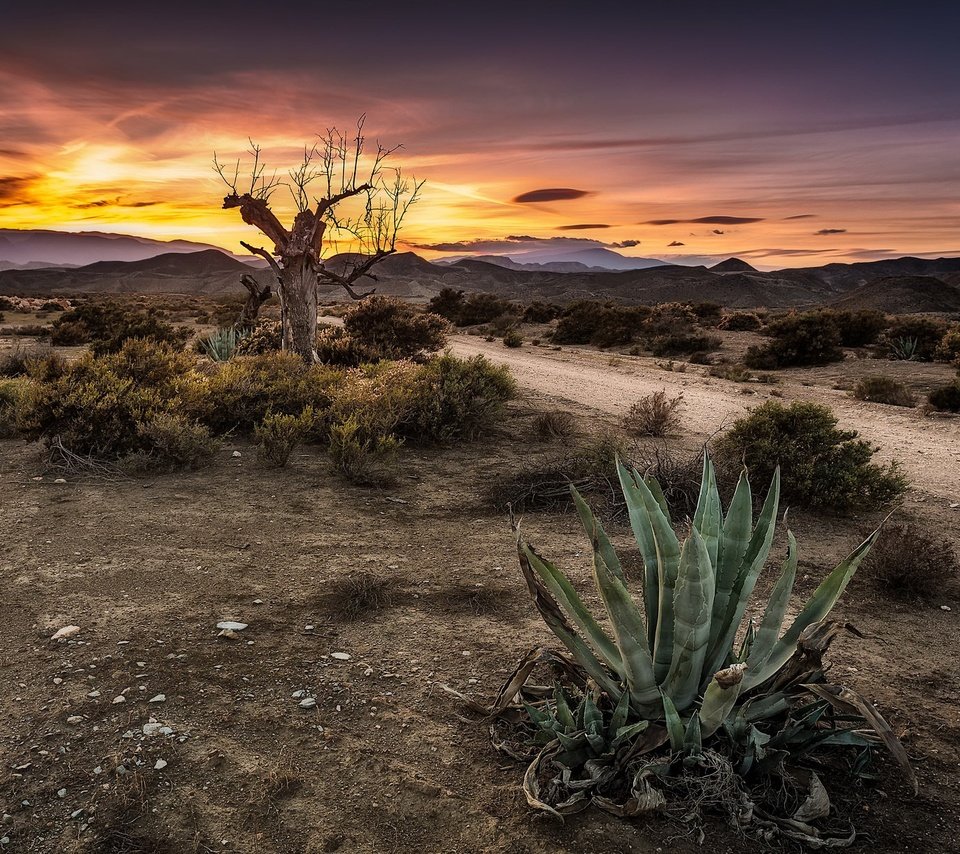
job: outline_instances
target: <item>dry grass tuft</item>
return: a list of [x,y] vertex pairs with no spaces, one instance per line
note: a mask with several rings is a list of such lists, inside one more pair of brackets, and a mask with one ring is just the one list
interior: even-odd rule
[[916,521],[909,521],[904,523],[887,525],[883,530],[877,542],[861,567],[860,573],[869,579],[876,588],[893,597],[901,600],[942,601],[947,586],[956,582],[960,576],[960,563],[950,539],[933,534]]
[[324,597],[337,617],[346,620],[353,620],[381,612],[393,606],[395,599],[395,580],[368,572],[360,571],[336,580],[329,587]]
[[679,428],[680,424],[679,410],[683,402],[682,393],[674,397],[668,397],[665,389],[645,396],[632,405],[624,419],[624,428],[633,435],[645,437],[663,437]]
[[533,434],[541,441],[546,442],[567,439],[574,435],[576,431],[576,423],[574,417],[568,412],[560,410],[552,410],[536,414],[532,423]]

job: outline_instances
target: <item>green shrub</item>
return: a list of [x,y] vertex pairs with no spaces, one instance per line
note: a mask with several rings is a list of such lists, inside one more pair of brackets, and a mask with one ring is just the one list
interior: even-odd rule
[[603,347],[630,344],[640,332],[644,321],[652,315],[651,309],[640,306],[625,306],[588,300],[573,302],[564,309],[552,337],[554,342],[561,344],[592,344]]
[[844,310],[830,309],[820,313],[828,317],[839,331],[841,345],[847,347],[866,347],[876,343],[880,334],[887,327],[887,318],[884,313],[876,310]]
[[760,318],[754,313],[750,312],[735,312],[722,318],[718,326],[721,329],[729,331],[755,331],[760,329],[762,325]]
[[524,342],[524,336],[519,332],[514,330],[506,333],[503,337],[503,345],[508,348],[518,348],[522,346]]
[[518,307],[510,301],[489,293],[472,293],[467,296],[460,311],[459,317],[456,321],[456,326],[469,326],[489,323],[505,315],[512,316],[518,316]]
[[558,318],[563,313],[563,308],[558,304],[540,301],[533,301],[524,308],[522,318],[524,322],[531,323],[548,323]]
[[852,392],[854,397],[860,400],[904,407],[911,407],[916,405],[916,395],[902,383],[887,377],[879,376],[862,378],[857,384]]
[[939,387],[931,391],[928,396],[928,402],[936,410],[952,412],[960,412],[960,377],[951,383]]
[[651,349],[654,355],[659,357],[668,356],[677,356],[708,352],[717,349],[721,344],[720,339],[714,336],[687,334],[673,334],[656,337],[652,342]]
[[118,352],[126,341],[132,339],[146,339],[181,349],[189,336],[189,331],[176,328],[152,312],[142,312],[109,301],[101,303],[86,302],[62,314],[50,327],[51,343],[57,346],[75,346],[89,344],[95,355]]
[[[879,339],[880,349],[889,357],[895,359],[908,359],[920,361],[932,361],[947,330],[945,322],[932,318],[913,315],[894,318]],[[908,351],[906,344],[910,345]]]
[[185,469],[195,470],[209,464],[221,443],[211,436],[207,428],[178,414],[163,412],[138,425],[138,435],[143,448],[123,458],[123,467],[132,472],[169,471]]
[[18,418],[24,391],[22,380],[0,380],[0,438],[8,438],[18,435]]
[[624,428],[633,435],[649,437],[662,437],[675,430],[680,426],[679,410],[683,402],[683,394],[668,398],[665,389],[645,396],[632,405],[624,419]]
[[897,599],[929,601],[943,598],[945,588],[956,582],[960,573],[960,563],[950,539],[932,533],[913,520],[902,523],[888,524],[882,530],[877,543],[862,565],[861,572],[880,591]]
[[696,318],[699,323],[708,326],[716,326],[721,322],[722,316],[722,307],[719,303],[711,302],[700,302],[698,303],[687,303],[686,306],[689,310]]
[[316,352],[321,363],[328,365],[343,367],[355,367],[380,361],[381,357],[379,351],[364,344],[347,333],[342,327],[324,326],[318,330],[316,344]]
[[464,291],[451,288],[445,286],[439,293],[432,297],[427,306],[427,310],[431,313],[440,316],[457,325],[461,325],[459,322],[465,301]]
[[437,315],[423,312],[406,303],[391,297],[373,295],[359,302],[344,318],[344,331],[363,347],[375,352],[382,359],[402,359],[415,357],[441,349],[446,343],[449,326],[443,318]]
[[516,385],[508,369],[494,364],[481,355],[463,360],[448,354],[444,354],[419,368],[414,378],[410,404],[399,425],[400,434],[413,440],[444,442],[456,439],[474,439],[486,431],[498,421],[506,402],[515,396]]
[[395,479],[392,465],[399,443],[396,437],[370,429],[359,414],[351,414],[344,420],[331,424],[329,453],[335,469],[352,482],[364,485],[386,485]]
[[313,428],[316,417],[312,408],[307,406],[299,415],[268,414],[261,423],[254,428],[260,456],[276,466],[285,467],[295,449],[307,438]]
[[234,355],[261,355],[267,353],[279,352],[282,348],[282,330],[280,321],[265,319],[259,321],[251,332],[238,339]]
[[742,461],[754,477],[762,481],[770,478],[778,463],[781,467],[785,498],[797,504],[815,507],[850,508],[867,509],[885,504],[902,494],[908,485],[896,465],[882,466],[872,462],[874,449],[855,432],[837,429],[837,419],[828,407],[800,401],[787,406],[774,401],[768,401],[734,423],[730,431],[717,441],[717,454],[729,461]]
[[823,312],[809,312],[800,314],[793,313],[770,324],[765,332],[773,339],[763,347],[751,346],[744,355],[744,363],[747,367],[765,370],[796,366],[821,365],[843,360],[843,353],[840,347],[841,340],[839,330],[832,318]]
[[40,361],[50,358],[54,353],[49,346],[34,344],[26,347],[18,345],[13,349],[7,351],[0,355],[0,377],[12,378],[28,375],[33,365]]
[[221,327],[206,338],[200,340],[200,344],[204,353],[214,362],[227,362],[236,354],[238,343],[245,337],[233,327]]
[[58,438],[66,448],[77,455],[116,460],[135,454],[161,463],[171,444],[162,429],[172,424],[166,417],[180,416],[198,394],[202,378],[194,371],[191,357],[166,345],[139,339],[126,341],[117,353],[98,357],[89,354],[61,369],[51,369],[45,378],[33,378],[23,398],[22,428],[30,438],[51,441]]
[[198,417],[216,434],[223,434],[233,430],[249,433],[269,415],[298,415],[309,406],[319,415],[329,409],[337,388],[345,379],[344,371],[324,365],[307,365],[296,355],[276,352],[253,356],[237,357],[219,366],[208,378],[204,394],[194,404]]

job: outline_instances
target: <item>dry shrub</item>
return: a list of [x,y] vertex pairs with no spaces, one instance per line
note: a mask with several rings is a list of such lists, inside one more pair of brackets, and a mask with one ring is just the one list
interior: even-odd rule
[[888,377],[875,376],[861,379],[855,387],[852,393],[855,398],[859,400],[904,407],[912,407],[916,405],[916,395],[902,383]]
[[319,361],[325,364],[341,367],[358,367],[364,364],[372,364],[380,361],[381,357],[378,351],[348,334],[342,327],[324,326],[318,330],[316,341],[316,350]]
[[123,458],[122,464],[124,469],[131,472],[170,471],[185,469],[195,470],[208,465],[220,446],[220,442],[211,436],[207,428],[178,414],[160,413],[137,428],[145,449]]
[[683,402],[683,394],[668,398],[664,389],[645,396],[631,406],[623,422],[626,430],[636,436],[653,437],[663,437],[680,426],[679,410]]
[[387,609],[394,604],[396,583],[394,579],[363,571],[359,571],[337,579],[329,585],[324,595],[324,599],[330,606],[331,611],[343,620],[352,620]]
[[282,329],[279,321],[265,319],[261,319],[249,333],[238,338],[235,355],[258,355],[266,353],[279,352],[282,347]]
[[[639,449],[634,453],[633,464],[644,477],[653,477],[659,484],[673,516],[679,518],[692,515],[696,507],[703,469],[703,451],[690,452],[660,447],[651,449]],[[722,476],[723,472],[718,472],[718,481],[725,482],[731,479]]]
[[891,524],[884,528],[877,543],[865,560],[860,570],[878,589],[898,599],[927,601],[944,598],[944,587],[956,581],[960,572],[960,564],[950,539],[931,533],[914,520],[899,524]]
[[844,356],[841,348],[841,335],[838,325],[832,317],[822,312],[792,313],[770,324],[765,332],[773,339],[763,347],[749,346],[743,360],[747,367],[764,370],[771,370],[782,367],[823,365],[843,360]]
[[960,327],[949,330],[944,335],[934,354],[937,361],[947,362],[960,366]]
[[895,316],[878,340],[881,351],[891,359],[906,359],[918,361],[932,361],[936,356],[937,351],[947,331],[947,324],[940,319],[915,315]]
[[373,295],[359,302],[344,318],[344,329],[346,334],[357,341],[361,346],[375,353],[382,359],[399,359],[410,358],[440,350],[446,343],[449,326],[446,320],[437,315],[420,311],[409,304],[395,298],[377,295]]
[[0,380],[0,438],[9,438],[15,436],[18,431],[17,421],[21,397],[23,393],[22,382],[15,380]]
[[188,331],[176,328],[162,318],[154,311],[139,311],[112,301],[99,303],[87,302],[69,310],[56,319],[50,329],[51,343],[57,346],[72,346],[89,344],[95,354],[100,355],[119,352],[126,341],[134,339],[147,339],[156,343],[166,344],[176,349],[182,348],[189,335]]
[[935,410],[950,412],[960,412],[960,376],[952,382],[934,389],[928,394],[928,402]]
[[760,329],[762,322],[756,314],[751,312],[736,312],[727,315],[720,321],[718,328],[728,331],[755,331]]
[[576,433],[576,423],[574,417],[568,412],[561,410],[552,410],[536,414],[532,422],[532,429],[535,436],[541,441],[555,441],[569,438]]
[[308,406],[298,415],[278,414],[270,413],[255,429],[255,435],[258,445],[258,451],[261,457],[277,467],[284,467],[295,449],[307,438],[314,426],[316,418],[313,408]]
[[42,360],[53,358],[61,358],[55,356],[54,352],[50,346],[35,343],[25,347],[18,344],[15,348],[0,355],[0,377],[12,378],[28,375],[31,371],[32,367]]
[[677,356],[706,353],[717,349],[721,343],[719,337],[707,335],[679,333],[659,336],[653,339],[650,349],[654,355],[659,357],[668,356]]
[[524,342],[524,338],[522,334],[516,330],[512,330],[503,335],[503,345],[508,348],[521,348]]

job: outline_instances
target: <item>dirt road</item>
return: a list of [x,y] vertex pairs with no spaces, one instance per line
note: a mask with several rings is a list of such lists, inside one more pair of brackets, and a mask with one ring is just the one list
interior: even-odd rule
[[783,381],[776,386],[736,383],[706,376],[703,368],[690,366],[685,373],[667,372],[648,357],[614,356],[594,351],[566,348],[562,352],[528,346],[515,349],[505,348],[500,341],[488,342],[476,336],[457,335],[452,341],[452,349],[460,357],[480,354],[511,368],[521,387],[613,415],[623,415],[637,398],[663,388],[684,394],[684,425],[687,432],[705,438],[769,397],[772,390],[782,393],[784,401],[805,400],[829,405],[837,415],[843,428],[858,430],[862,436],[879,447],[877,458],[883,461],[898,459],[909,479],[934,496],[952,503],[960,501],[960,418],[925,417],[917,410],[856,401],[845,391],[809,384],[816,376],[816,371],[781,371]]

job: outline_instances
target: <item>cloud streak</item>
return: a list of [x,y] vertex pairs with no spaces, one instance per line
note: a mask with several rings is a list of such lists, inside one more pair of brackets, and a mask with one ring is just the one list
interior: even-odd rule
[[582,198],[591,194],[587,191],[570,188],[546,188],[528,191],[514,197],[512,202],[520,204],[526,204],[573,200]]

